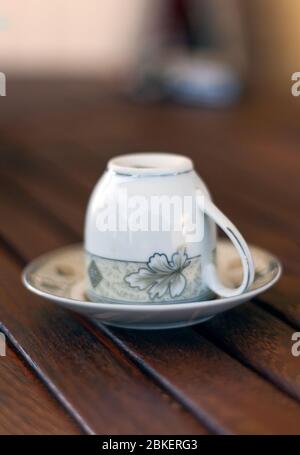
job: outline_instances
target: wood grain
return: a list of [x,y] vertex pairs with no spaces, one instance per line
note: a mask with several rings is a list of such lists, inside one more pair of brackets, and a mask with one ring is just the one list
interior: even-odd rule
[[25,366],[8,345],[5,357],[0,357],[0,435],[9,434],[19,435],[26,434],[78,434],[82,433],[81,428],[68,416],[54,399],[49,394],[41,384]]
[[300,329],[300,307],[299,303],[300,287],[300,282],[298,274],[293,273],[289,274],[285,273],[277,284],[275,288],[269,290],[262,298],[257,300],[260,305],[287,322],[296,329]]
[[7,329],[11,341],[53,393],[57,396],[61,403],[85,429],[88,433],[113,434],[144,434],[187,433],[200,434],[207,433],[206,429],[158,388],[141,374],[136,368],[112,343],[104,342],[85,329],[81,323],[70,314],[36,297],[32,297],[22,285],[20,279],[20,267],[7,255],[1,254],[0,259],[0,319]]
[[291,351],[292,343],[291,337],[295,330],[288,325],[257,306],[250,303],[229,312],[226,312],[203,325],[203,327],[199,327],[199,332],[207,334],[221,346],[235,356],[273,382],[296,399],[300,400],[300,393],[299,358],[293,356]]
[[299,405],[279,391],[269,383],[253,373],[206,339],[198,336],[195,331],[186,329],[165,332],[143,333],[136,331],[112,330],[113,334],[126,343],[142,361],[146,363],[155,373],[160,375],[181,393],[180,399],[184,401],[188,407],[204,413],[206,419],[213,419],[214,423],[222,422],[223,432],[243,434],[259,434],[298,433],[300,429],[298,419]]

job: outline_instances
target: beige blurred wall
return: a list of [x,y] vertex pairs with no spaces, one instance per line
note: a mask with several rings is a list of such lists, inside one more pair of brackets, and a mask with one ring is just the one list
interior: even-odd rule
[[135,58],[142,41],[149,9],[158,1],[156,0],[106,0],[10,0],[6,2],[0,2],[0,65],[4,70],[22,73],[70,73],[75,75],[85,73],[109,73],[122,70],[133,64]]

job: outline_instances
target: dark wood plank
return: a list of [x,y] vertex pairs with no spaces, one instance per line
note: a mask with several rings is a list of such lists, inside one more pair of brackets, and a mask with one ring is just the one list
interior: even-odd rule
[[4,125],[8,124],[12,121],[17,121],[20,119],[29,118],[33,115],[38,115],[42,117],[45,113],[54,112],[66,109],[72,111],[72,107],[79,106],[85,107],[92,106],[100,102],[104,102],[108,95],[110,99],[112,94],[115,90],[113,83],[106,81],[104,91],[99,80],[87,78],[79,81],[75,79],[65,78],[61,78],[57,79],[52,77],[48,80],[46,77],[40,78],[21,78],[14,79],[13,75],[9,74],[8,89],[8,96],[1,98],[0,111],[0,124]]
[[271,289],[259,299],[257,299],[259,305],[266,309],[287,322],[296,329],[300,329],[300,307],[299,303],[300,289],[300,280],[298,274],[289,274],[285,273],[275,288]]
[[[113,343],[118,344],[118,340],[123,340],[122,349],[126,353],[124,342],[133,350],[132,361],[138,356],[140,368],[147,372],[163,387],[209,427],[217,432],[234,433],[268,432],[275,433],[279,431],[288,433],[296,430],[300,407],[292,400],[285,396],[274,387],[240,364],[191,329],[181,332],[163,333],[151,335],[126,332],[118,333],[118,338],[112,337]],[[10,204],[6,204],[0,193],[1,206],[4,214],[15,227],[13,233],[5,223],[1,227],[3,235],[8,236],[10,241],[26,258],[33,257],[45,247],[45,235],[49,236],[50,243],[55,241],[58,246],[66,243],[68,236],[62,232],[58,238],[57,222],[53,223],[52,217],[43,218],[44,212],[42,206],[26,197],[25,193],[5,182],[5,186],[10,192]],[[70,331],[62,324],[66,323],[60,312],[52,305],[41,303],[39,299],[31,299],[28,294],[26,302],[34,308],[30,316],[26,315],[25,325],[29,325],[32,318],[32,313],[39,314],[39,307],[48,313],[43,323],[43,330],[48,331],[50,322],[54,317],[57,331],[65,333]],[[17,301],[6,316],[8,325],[15,334],[18,327],[18,320],[25,317]],[[30,229],[26,228],[27,247],[20,239],[20,235],[27,223],[27,219],[38,220],[39,230],[30,233]],[[18,338],[22,337],[21,345],[28,343],[28,336],[24,339],[18,330]],[[37,353],[33,351],[30,344],[30,354],[36,358]],[[26,291],[18,289],[25,300]],[[67,341],[74,347],[74,342],[71,336]],[[97,331],[94,335],[103,338],[101,332]],[[261,408],[256,406],[258,395]],[[18,317],[12,318],[18,308]],[[43,231],[43,235],[39,236],[38,231]],[[36,363],[41,364],[40,357]],[[58,383],[61,389],[64,384]],[[247,394],[244,390],[247,383]],[[56,382],[60,379],[55,377]]]
[[[212,419],[222,421],[228,433],[233,431],[242,434],[299,433],[300,429],[296,415],[299,411],[299,405],[256,375],[218,348],[203,337],[199,337],[196,332],[188,329],[174,330],[165,332],[143,333],[136,331],[128,331],[113,329],[111,333],[126,344],[142,362],[162,376],[182,393],[186,405],[192,409],[198,406]],[[295,417],[290,420],[292,413]]]
[[146,434],[193,433],[202,434],[207,432],[205,428],[150,381],[111,343],[106,338],[101,340],[88,331],[72,315],[30,294],[22,285],[20,279],[20,267],[8,255],[1,253],[0,258],[0,319],[7,330],[7,334],[10,340],[62,404],[85,428],[87,432],[105,434]]
[[0,435],[49,434],[49,435],[60,434],[81,434],[82,430],[63,410],[59,405],[49,394],[41,384],[21,361],[9,346],[7,346],[5,357],[0,357]]
[[293,356],[291,351],[292,343],[291,339],[294,329],[288,325],[257,306],[250,303],[224,313],[204,324],[203,327],[199,327],[200,332],[204,333],[236,357],[276,384],[296,399],[300,400],[300,390],[299,359]]

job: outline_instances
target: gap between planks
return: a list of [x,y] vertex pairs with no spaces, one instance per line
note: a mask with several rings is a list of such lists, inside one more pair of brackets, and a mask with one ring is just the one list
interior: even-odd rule
[[96,434],[93,431],[86,423],[77,412],[76,410],[68,401],[60,391],[46,375],[42,371],[36,363],[32,361],[31,357],[25,351],[5,325],[0,321],[0,329],[4,334],[9,342],[11,346],[18,355],[29,367],[46,387],[50,392],[53,397],[66,411],[69,415],[77,424],[83,433],[90,435]]

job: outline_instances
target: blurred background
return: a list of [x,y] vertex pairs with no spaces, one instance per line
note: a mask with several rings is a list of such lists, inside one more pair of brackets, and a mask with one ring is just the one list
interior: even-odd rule
[[[187,69],[185,60],[178,61],[178,52],[212,51],[218,55],[218,59],[225,59],[244,81],[250,82],[263,91],[283,93],[290,89],[290,74],[296,70],[295,63],[299,60],[300,49],[298,45],[300,32],[299,25],[300,4],[298,0],[187,0],[167,0],[163,2],[156,0],[80,0],[49,1],[29,0],[23,1],[11,0],[0,4],[0,70],[8,76],[65,76],[75,78],[86,76],[105,78],[129,77],[144,81],[145,72],[157,81],[161,74],[161,59],[165,60],[166,53],[176,52],[175,64],[172,53],[172,62],[168,62],[172,69],[171,79],[177,81]],[[144,68],[145,62],[151,63],[151,68]],[[199,68],[187,70],[198,73]],[[192,78],[189,73],[183,78]],[[231,75],[233,81],[236,74]]]

